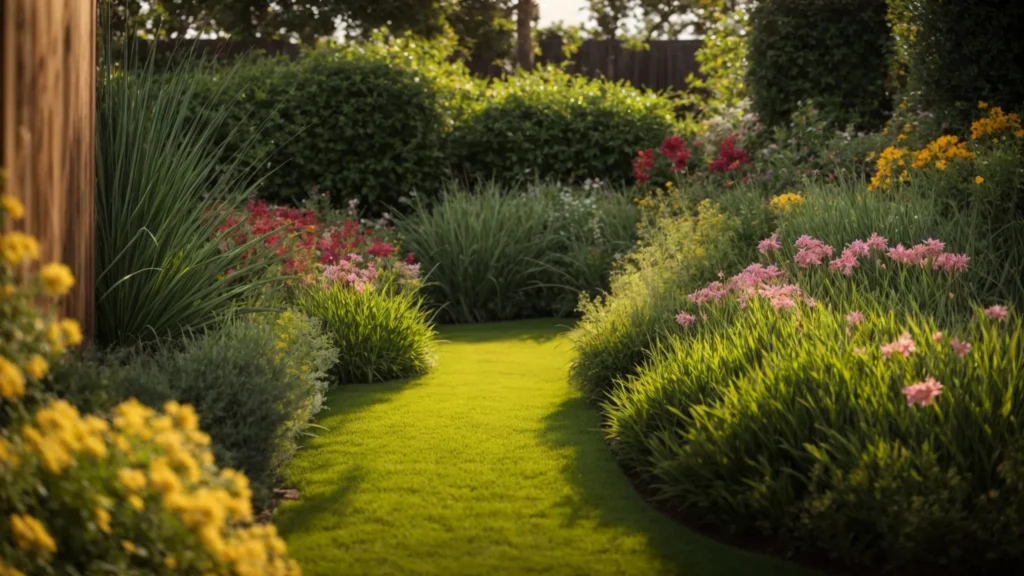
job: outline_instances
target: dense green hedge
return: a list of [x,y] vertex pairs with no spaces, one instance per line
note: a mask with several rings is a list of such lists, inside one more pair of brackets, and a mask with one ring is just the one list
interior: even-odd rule
[[518,75],[492,85],[485,103],[478,111],[456,126],[450,141],[452,167],[456,175],[470,178],[495,179],[508,183],[535,177],[569,182],[595,178],[614,183],[629,181],[631,174],[631,161],[638,149],[656,147],[672,130],[674,115],[671,100],[651,93],[643,93],[628,85],[576,77],[550,68],[530,75]]
[[920,90],[927,106],[939,115],[940,119],[960,128],[966,128],[979,99],[1011,110],[1024,106],[1024,35],[1021,30],[1024,22],[1024,3],[1019,0],[912,0],[910,4],[912,25],[917,27],[911,47],[911,86]]
[[886,85],[892,39],[886,20],[887,9],[885,0],[762,0],[752,11],[748,55],[749,65],[748,82],[754,109],[762,121],[769,125],[778,125],[786,122],[802,100],[812,100],[841,125],[852,122],[865,127],[875,127],[883,122],[891,105]]
[[[359,196],[366,204],[383,208],[397,203],[398,198],[414,190],[430,194],[440,185],[445,173],[444,131],[445,124],[438,96],[431,83],[416,72],[358,52],[326,49],[307,52],[295,63],[284,59],[259,59],[241,63],[230,77],[229,86],[210,76],[203,77],[200,95],[222,102],[230,111],[224,134],[241,125],[225,152],[226,156],[243,147],[248,160],[259,165],[258,175],[265,179],[260,188],[262,197],[275,202],[294,202],[305,197],[314,185],[348,198]],[[253,138],[252,145],[245,147],[245,138]]]

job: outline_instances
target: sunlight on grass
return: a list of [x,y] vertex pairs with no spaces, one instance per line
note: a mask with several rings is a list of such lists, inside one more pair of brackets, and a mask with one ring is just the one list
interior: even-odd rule
[[416,380],[343,387],[335,392],[320,424],[326,427],[293,461],[289,473],[303,500],[283,506],[276,521],[307,575],[360,574],[685,574],[689,575],[796,574],[803,572],[784,563],[747,554],[700,537],[651,509],[633,490],[604,445],[597,412],[566,384],[571,347],[557,321],[547,320],[452,328],[443,332],[437,370]]

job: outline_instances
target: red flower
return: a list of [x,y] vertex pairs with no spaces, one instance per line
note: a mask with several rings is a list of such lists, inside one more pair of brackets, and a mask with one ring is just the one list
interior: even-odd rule
[[371,247],[367,251],[370,255],[378,257],[387,257],[393,254],[396,249],[393,245],[375,240]]
[[673,163],[671,169],[672,172],[676,172],[685,171],[688,162],[691,156],[691,151],[687,146],[685,140],[678,136],[666,137],[661,146],[660,153]]
[[716,173],[736,170],[751,161],[747,151],[735,147],[736,136],[730,135],[720,144],[718,158],[710,164],[709,169],[711,173]]
[[414,253],[408,253],[404,258],[404,262],[409,265],[413,265],[416,261]]
[[654,151],[650,149],[639,151],[636,159],[633,160],[633,164],[634,176],[639,184],[646,184],[650,179],[650,175],[649,171],[654,167]]

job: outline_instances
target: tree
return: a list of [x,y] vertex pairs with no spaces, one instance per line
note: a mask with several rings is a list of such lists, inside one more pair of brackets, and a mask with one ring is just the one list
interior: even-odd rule
[[532,25],[535,7],[533,0],[520,0],[517,9],[517,61],[520,67],[529,72],[533,70],[533,60]]
[[[731,11],[752,2],[749,0],[588,0],[588,8],[597,28],[597,36],[604,38],[618,38],[643,42],[662,39],[676,39],[686,34],[703,35],[707,27],[711,24],[714,14]],[[630,20],[635,23],[631,30],[629,24]]]

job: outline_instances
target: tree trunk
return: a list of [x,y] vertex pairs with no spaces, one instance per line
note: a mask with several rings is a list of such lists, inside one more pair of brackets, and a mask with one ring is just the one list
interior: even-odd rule
[[517,58],[519,66],[526,71],[532,71],[534,62],[532,38],[532,23],[534,15],[535,7],[533,0],[520,0],[518,5],[517,26]]

